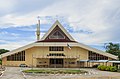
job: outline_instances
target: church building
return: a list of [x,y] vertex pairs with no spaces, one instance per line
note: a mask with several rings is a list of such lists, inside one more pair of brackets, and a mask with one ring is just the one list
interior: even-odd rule
[[19,66],[22,64],[24,64],[28,66],[29,67],[46,67],[54,68],[52,67],[59,68],[68,68],[85,67],[91,67],[98,64],[110,65],[114,64],[111,62],[107,62],[110,61],[117,60],[117,56],[115,56],[113,55],[102,51],[91,47],[84,44],[78,42],[74,40],[74,39],[65,29],[59,22],[60,21],[56,21],[44,36],[40,39],[40,20],[38,20],[38,24],[36,33],[37,37],[37,41],[36,41],[32,43],[16,49],[6,53],[2,54],[2,65],[7,66]]

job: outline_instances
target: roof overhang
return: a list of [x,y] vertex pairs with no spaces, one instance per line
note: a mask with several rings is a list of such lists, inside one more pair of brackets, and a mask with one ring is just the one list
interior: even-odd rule
[[107,62],[116,63],[120,63],[120,61],[109,61]]
[[98,63],[105,63],[109,61],[110,60],[89,60],[89,62]]
[[108,57],[113,59],[117,59],[117,56],[104,52],[100,50],[98,50],[94,48],[88,46],[81,43],[73,42],[36,42],[29,44],[25,46],[19,48],[9,52],[2,54],[2,58],[9,55],[22,51],[28,49],[28,48],[37,47],[51,46],[62,46],[67,47],[67,43],[68,44],[72,47],[70,48],[75,47],[79,47],[85,49],[89,51],[92,51],[97,53]]

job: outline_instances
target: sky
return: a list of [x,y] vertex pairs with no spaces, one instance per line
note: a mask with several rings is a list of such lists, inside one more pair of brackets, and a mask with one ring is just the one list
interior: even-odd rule
[[101,50],[105,50],[104,48],[104,44],[107,43],[111,42],[116,43],[120,43],[120,0],[0,0],[0,49],[4,48],[6,49],[13,50],[20,47],[36,41],[36,33],[35,35],[37,21],[37,17],[40,16],[40,23],[41,29],[40,27],[41,33],[41,37],[45,34],[55,21],[58,20],[64,27],[72,36],[78,42],[86,44],[90,46]]

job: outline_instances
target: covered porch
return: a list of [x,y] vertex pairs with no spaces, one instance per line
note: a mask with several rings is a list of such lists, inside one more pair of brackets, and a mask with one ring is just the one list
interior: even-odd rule
[[38,55],[34,57],[36,59],[37,63],[36,62],[36,67],[40,67],[43,68],[41,67],[50,68],[73,68],[77,67],[77,57],[73,56],[38,56]]
[[99,65],[114,66],[119,66],[120,68],[120,61],[114,60],[115,61],[111,60],[79,60],[78,62],[78,66],[81,67],[97,67]]

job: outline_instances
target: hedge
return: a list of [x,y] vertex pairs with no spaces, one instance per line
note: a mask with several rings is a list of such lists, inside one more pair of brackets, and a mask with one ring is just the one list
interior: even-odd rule
[[108,71],[115,72],[117,71],[117,67],[115,66],[111,66],[99,65],[97,68],[100,70],[104,71]]

